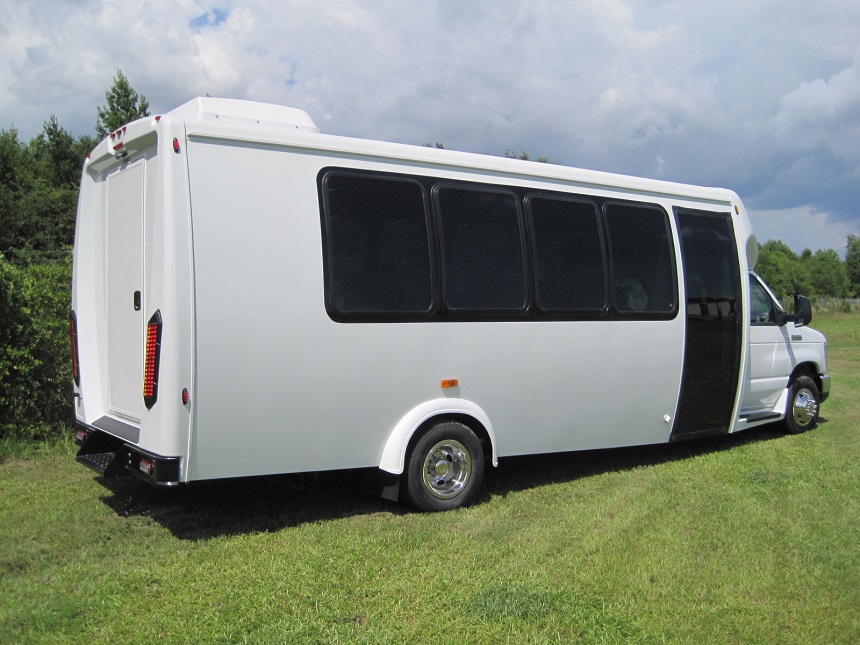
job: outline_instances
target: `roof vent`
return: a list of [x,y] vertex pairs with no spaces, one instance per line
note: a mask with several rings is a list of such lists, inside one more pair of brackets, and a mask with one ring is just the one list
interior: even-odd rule
[[318,133],[319,129],[307,113],[300,109],[272,104],[232,99],[204,97],[198,97],[170,112],[170,114],[184,118],[207,118],[248,120],[268,124],[275,124],[283,126],[291,126],[301,131]]

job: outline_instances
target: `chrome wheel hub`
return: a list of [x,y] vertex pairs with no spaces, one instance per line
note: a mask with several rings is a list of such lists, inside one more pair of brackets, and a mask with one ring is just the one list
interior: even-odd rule
[[467,450],[460,442],[448,439],[437,443],[428,453],[424,461],[423,474],[423,481],[425,489],[436,498],[449,499],[455,497],[462,491],[469,479],[472,467],[471,459]]
[[818,410],[818,404],[810,390],[805,388],[798,391],[794,399],[793,412],[794,418],[797,424],[802,427],[810,424],[816,417]]

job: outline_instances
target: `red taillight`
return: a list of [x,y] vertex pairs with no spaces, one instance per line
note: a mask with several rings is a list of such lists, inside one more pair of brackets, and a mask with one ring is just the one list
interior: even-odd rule
[[76,386],[80,386],[80,373],[78,348],[77,325],[76,315],[74,311],[72,311],[70,316],[69,327],[71,348],[72,370],[73,379]]
[[75,438],[76,443],[81,446],[85,444],[89,436],[88,431],[82,428],[77,428]]
[[160,311],[156,311],[148,323],[147,328],[143,396],[147,409],[151,409],[157,400],[158,388],[158,379],[160,355],[162,328],[162,320]]
[[151,476],[153,472],[154,468],[154,464],[151,460],[146,458],[142,458],[139,463],[139,469],[144,475]]

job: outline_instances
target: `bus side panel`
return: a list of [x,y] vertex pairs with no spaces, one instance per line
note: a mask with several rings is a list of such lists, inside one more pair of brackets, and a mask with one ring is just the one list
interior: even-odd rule
[[420,404],[443,396],[441,379],[460,379],[459,395],[485,410],[496,429],[499,456],[667,442],[680,386],[684,318],[654,321],[377,323],[335,323],[325,314],[321,238],[316,179],[319,168],[345,160],[193,137],[188,144],[194,236],[196,307],[196,412],[190,470],[192,479],[299,471],[377,466],[389,434],[402,417]]
[[326,383],[326,371],[338,366],[326,343],[326,328],[334,324],[326,318],[322,300],[322,276],[319,219],[315,188],[315,169],[309,166],[307,157],[269,148],[234,145],[190,138],[187,145],[192,208],[195,271],[196,397],[190,469],[192,479],[341,468],[359,464],[368,465],[377,449],[357,440],[357,431],[331,420],[348,418],[349,402],[331,396],[339,391]]

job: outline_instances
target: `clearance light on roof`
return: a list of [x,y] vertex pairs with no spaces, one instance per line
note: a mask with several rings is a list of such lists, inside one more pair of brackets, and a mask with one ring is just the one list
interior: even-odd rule
[[73,378],[75,385],[80,386],[80,377],[79,354],[78,347],[77,324],[76,314],[73,310],[70,316],[69,327],[71,347],[72,371]]
[[162,319],[160,311],[156,311],[148,322],[147,329],[143,394],[145,404],[148,410],[153,407],[157,399],[158,391],[158,380],[162,330]]

